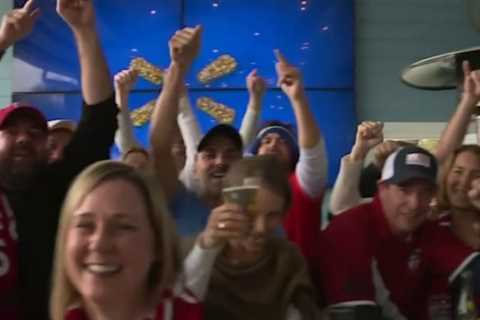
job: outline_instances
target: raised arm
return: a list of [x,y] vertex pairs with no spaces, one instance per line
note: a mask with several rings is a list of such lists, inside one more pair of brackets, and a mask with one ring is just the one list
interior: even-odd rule
[[9,47],[29,34],[32,30],[36,21],[40,14],[40,8],[34,8],[35,0],[30,0],[25,3],[23,7],[18,9],[14,9],[8,12],[3,16],[0,28],[0,60],[4,53]]
[[289,64],[285,57],[276,49],[275,54],[277,59],[276,70],[278,77],[278,84],[282,90],[288,97],[293,108],[298,128],[298,140],[300,148],[312,148],[317,144],[321,136],[320,131],[311,112],[305,92],[300,70]]
[[161,93],[157,100],[151,121],[150,132],[150,142],[152,146],[152,153],[156,171],[161,180],[168,199],[172,199],[176,192],[178,185],[178,177],[174,161],[171,152],[171,143],[174,134],[178,111],[178,106],[181,90],[185,75],[189,69],[193,60],[197,55],[199,51],[201,40],[201,27],[198,26],[194,28],[185,28],[176,32],[169,42],[171,63],[165,78],[164,85]]
[[187,88],[183,84],[179,103],[179,107],[177,119],[179,129],[183,139],[185,147],[185,154],[186,158],[184,167],[179,175],[180,179],[188,189],[192,189],[194,182],[194,166],[196,150],[198,144],[202,136],[201,130],[198,122],[194,114],[189,100]]
[[463,61],[462,68],[463,66],[464,79],[462,96],[455,112],[450,119],[445,129],[442,133],[435,155],[439,163],[442,163],[452,151],[462,144],[476,106],[480,99],[480,70],[472,71],[468,61]]
[[116,74],[114,78],[115,94],[115,99],[119,112],[117,116],[118,124],[118,128],[115,137],[116,143],[122,154],[126,153],[133,148],[137,148],[141,146],[134,134],[128,106],[128,98],[131,90],[136,82],[138,74],[135,70],[127,69]]
[[301,74],[299,69],[289,64],[283,55],[276,49],[275,54],[278,61],[276,64],[276,70],[278,77],[278,84],[284,93],[288,96],[294,112],[298,129],[298,139],[300,151],[300,160],[297,166],[296,170],[299,183],[302,188],[310,197],[315,198],[319,197],[324,189],[326,181],[327,163],[325,148],[323,139],[320,130],[310,109],[304,88]]
[[81,71],[81,85],[83,98],[87,105],[94,105],[106,100],[113,95],[113,89],[111,76],[103,53],[96,29],[95,14],[92,0],[84,0],[80,1],[74,0],[57,0],[57,12],[70,27],[74,35],[76,42],[80,61]]
[[255,135],[257,130],[261,112],[263,96],[264,96],[267,86],[266,81],[261,77],[257,74],[257,70],[253,69],[249,74],[246,79],[246,83],[249,95],[249,100],[246,111],[242,120],[241,126],[239,132],[242,138],[244,146],[247,147],[250,145],[255,138]]
[[363,164],[367,154],[371,149],[383,141],[383,124],[379,122],[363,122],[357,127],[356,141],[350,153],[341,159],[341,163],[340,170],[333,189],[330,202],[330,208],[332,213],[336,215],[361,203],[363,200],[360,195],[359,188],[360,175],[363,168]]

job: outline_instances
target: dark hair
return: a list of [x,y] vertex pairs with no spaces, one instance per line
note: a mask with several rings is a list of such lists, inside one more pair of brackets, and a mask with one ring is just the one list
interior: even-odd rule
[[224,185],[226,187],[240,186],[245,184],[244,183],[245,178],[254,178],[258,179],[260,184],[266,187],[283,198],[285,201],[284,207],[286,211],[291,206],[291,192],[288,177],[288,170],[286,170],[285,165],[274,156],[269,155],[267,156],[254,156],[245,158],[235,162],[229,170],[225,178]]

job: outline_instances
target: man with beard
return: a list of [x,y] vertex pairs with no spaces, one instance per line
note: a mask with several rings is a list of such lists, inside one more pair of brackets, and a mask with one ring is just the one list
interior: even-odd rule
[[162,91],[157,101],[152,118],[150,130],[150,139],[152,146],[152,153],[155,169],[161,180],[165,191],[170,203],[171,208],[179,233],[185,236],[196,234],[203,230],[207,222],[210,211],[222,202],[221,193],[223,179],[231,164],[242,157],[243,147],[241,137],[235,128],[222,124],[214,127],[206,133],[197,146],[197,152],[195,156],[194,172],[198,182],[197,190],[188,190],[180,183],[171,150],[173,138],[175,134],[179,100],[181,95],[184,78],[193,60],[198,53],[200,46],[201,26],[193,28],[185,28],[176,32],[169,42],[171,61]]
[[[57,5],[57,12],[71,28],[75,38],[80,59],[82,96],[84,100],[81,120],[71,141],[65,148],[63,159],[51,164],[47,164],[47,140],[48,130],[47,123],[40,111],[29,105],[17,103],[0,110],[0,315],[0,319],[48,319],[49,279],[52,267],[51,263],[60,207],[70,182],[84,167],[96,161],[108,158],[116,126],[116,115],[117,109],[114,102],[110,75],[96,31],[94,11],[92,1],[58,0]],[[22,8],[13,10],[5,15],[0,26],[0,49],[5,49],[29,33],[39,12],[34,6],[33,0],[29,0]]]
[[313,255],[315,243],[320,231],[321,219],[321,205],[326,182],[327,164],[324,142],[320,130],[310,109],[304,87],[300,70],[288,63],[284,56],[277,49],[275,52],[277,60],[276,69],[278,80],[278,84],[289,100],[294,112],[298,129],[298,134],[295,133],[293,127],[280,121],[271,121],[266,123],[258,132],[255,140],[250,148],[250,153],[258,155],[273,155],[281,161],[290,174],[289,180],[292,191],[292,204],[284,218],[283,224],[288,239],[297,245],[308,262]]

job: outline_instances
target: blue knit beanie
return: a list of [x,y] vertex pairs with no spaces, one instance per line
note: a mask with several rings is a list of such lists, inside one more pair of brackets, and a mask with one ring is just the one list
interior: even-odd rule
[[279,135],[282,139],[286,141],[288,145],[292,162],[291,164],[291,168],[294,169],[299,157],[299,149],[297,140],[297,136],[294,128],[289,124],[278,121],[269,121],[262,126],[258,131],[256,137],[248,149],[248,154],[252,155],[256,155],[261,144],[262,139],[267,135],[271,133],[275,133]]

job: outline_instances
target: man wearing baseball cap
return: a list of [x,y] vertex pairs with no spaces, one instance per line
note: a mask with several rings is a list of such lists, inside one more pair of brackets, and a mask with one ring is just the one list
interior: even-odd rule
[[3,188],[17,189],[23,188],[30,183],[35,176],[35,174],[46,161],[45,144],[48,130],[46,121],[42,113],[35,108],[26,104],[14,103],[0,110],[0,141],[2,142],[0,146],[0,183]]
[[331,307],[333,313],[343,308],[348,308],[357,315],[370,314],[368,318],[375,319],[381,313],[389,319],[416,319],[421,311],[426,293],[423,286],[426,264],[422,249],[422,228],[430,209],[429,205],[436,188],[437,164],[435,157],[424,149],[414,146],[400,148],[388,157],[384,165],[377,192],[373,201],[348,210],[335,218],[322,234],[318,244],[318,254],[314,274],[327,305]]
[[[73,138],[65,149],[63,159],[50,164],[47,160],[47,144],[48,128],[47,121],[39,110],[27,104],[15,103],[0,110],[0,319],[48,319],[48,302],[54,243],[61,205],[71,180],[84,168],[93,162],[109,158],[109,153],[116,127],[116,117],[117,109],[115,105],[111,78],[95,28],[95,15],[92,1],[84,1],[80,4],[71,1],[57,0],[57,11],[73,32],[76,42],[80,59],[82,96],[83,100],[82,117]],[[28,34],[40,12],[33,0],[28,0],[22,8],[14,9],[5,15],[0,26],[0,51]]]
[[222,203],[222,194],[223,180],[231,165],[236,161],[242,158],[243,149],[243,145],[241,137],[236,129],[230,125],[220,124],[211,128],[203,137],[198,144],[197,151],[195,158],[195,175],[196,183],[195,190],[187,190],[184,186],[179,183],[175,194],[171,202],[171,210],[177,225],[177,229],[181,235],[191,235],[199,232],[204,228],[207,223],[211,209]]
[[203,137],[197,146],[194,168],[196,190],[189,190],[180,182],[171,150],[172,143],[176,125],[181,88],[185,75],[199,50],[201,39],[201,26],[193,28],[185,28],[176,32],[170,41],[171,63],[165,78],[165,84],[159,97],[153,114],[150,129],[150,141],[152,145],[151,153],[157,174],[161,179],[163,188],[170,204],[170,208],[180,235],[187,236],[201,232],[207,224],[210,211],[222,203],[222,187],[223,179],[231,164],[242,157],[243,149],[242,139],[236,129],[230,125],[220,124],[210,129]]

